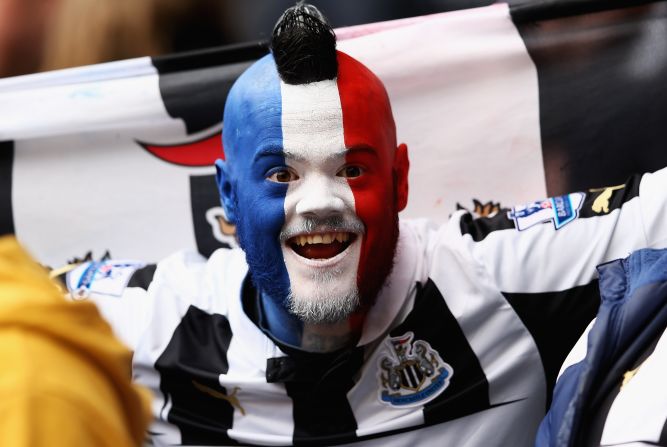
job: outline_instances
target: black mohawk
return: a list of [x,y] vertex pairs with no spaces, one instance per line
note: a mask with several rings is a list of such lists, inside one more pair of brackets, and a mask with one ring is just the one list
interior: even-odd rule
[[300,2],[286,10],[275,25],[271,41],[271,47],[278,72],[282,80],[288,84],[302,84],[336,78],[338,69],[336,54],[336,35],[327,20],[317,8],[309,4]]

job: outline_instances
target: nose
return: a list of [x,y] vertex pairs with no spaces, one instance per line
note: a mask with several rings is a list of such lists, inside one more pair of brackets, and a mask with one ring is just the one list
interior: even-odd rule
[[303,194],[297,202],[295,210],[297,214],[306,216],[308,215],[320,217],[325,217],[334,214],[339,214],[345,210],[345,203],[341,196],[340,186],[333,184],[336,182],[329,182],[321,180],[314,180],[301,186]]

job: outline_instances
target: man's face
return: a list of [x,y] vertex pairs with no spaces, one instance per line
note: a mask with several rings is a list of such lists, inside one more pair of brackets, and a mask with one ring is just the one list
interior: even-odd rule
[[332,322],[346,317],[361,303],[371,303],[390,271],[398,232],[396,213],[405,206],[407,163],[404,145],[397,152],[393,121],[386,96],[380,83],[353,59],[340,54],[338,79],[299,85],[281,83],[269,56],[250,69],[241,82],[242,92],[232,90],[225,112],[224,143],[227,153],[226,174],[221,177],[221,195],[234,209],[239,237],[256,284],[264,292],[307,322]]

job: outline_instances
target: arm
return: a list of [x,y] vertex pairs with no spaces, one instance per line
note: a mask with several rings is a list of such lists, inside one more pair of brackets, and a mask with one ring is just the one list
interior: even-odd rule
[[[607,261],[625,257],[631,252],[644,247],[658,248],[667,246],[667,168],[655,173],[632,177],[625,185],[597,189],[562,197],[558,200],[537,201],[531,205],[502,211],[494,217],[474,220],[467,214],[462,214],[460,228],[466,252],[470,253],[487,276],[490,285],[499,292],[518,315],[534,339],[541,356],[549,386],[553,384],[562,361],[596,313],[600,301],[596,266]],[[553,209],[554,205],[561,206],[566,199],[571,206],[570,210],[557,217]]]
[[[655,173],[632,177],[626,184],[571,194],[557,198],[543,200],[501,212],[493,218],[472,220],[469,216],[462,216],[461,231],[474,257],[489,273],[501,291],[513,293],[537,293],[562,290],[587,284],[596,277],[595,266],[608,261],[624,257],[634,250],[645,247],[658,248],[667,246],[667,168]],[[561,216],[557,217],[555,208],[560,208]]]

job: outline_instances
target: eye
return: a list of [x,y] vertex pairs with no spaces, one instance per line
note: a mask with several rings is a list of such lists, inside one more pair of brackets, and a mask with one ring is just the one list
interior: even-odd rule
[[285,183],[294,181],[299,179],[298,175],[292,170],[287,168],[282,168],[272,172],[267,178],[267,180],[278,183]]
[[364,173],[364,169],[362,167],[354,165],[348,165],[339,170],[336,175],[345,178],[356,178],[360,176]]

